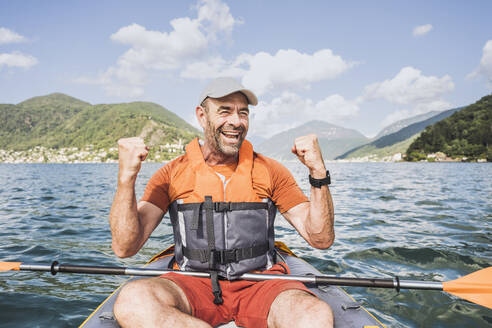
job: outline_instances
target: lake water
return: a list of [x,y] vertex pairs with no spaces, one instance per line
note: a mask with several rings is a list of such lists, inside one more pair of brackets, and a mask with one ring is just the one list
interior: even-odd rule
[[[331,191],[334,199],[336,218],[336,242],[329,250],[315,250],[308,246],[279,214],[277,222],[277,238],[287,243],[294,251],[323,272],[343,276],[376,277],[391,277],[395,275],[408,279],[448,281],[492,265],[492,164],[485,163],[326,163],[332,175]],[[170,220],[163,221],[139,254],[129,259],[119,259],[112,253],[108,216],[116,185],[117,164],[0,164],[0,260],[47,264],[54,260],[69,264],[140,266],[150,257],[172,242]],[[33,272],[2,272],[0,276],[0,327],[76,327],[126,278],[109,276],[37,273]],[[350,293],[385,324],[391,327],[492,327],[492,311],[438,291],[400,291],[381,289],[347,288]],[[137,182],[137,198],[142,195],[145,184],[161,164],[144,164]],[[285,163],[305,191],[309,192],[306,168],[297,163]]]

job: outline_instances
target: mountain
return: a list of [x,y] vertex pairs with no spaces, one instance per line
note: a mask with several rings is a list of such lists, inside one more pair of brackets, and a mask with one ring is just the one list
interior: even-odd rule
[[296,158],[291,152],[294,141],[297,137],[307,135],[313,133],[317,135],[323,154],[324,160],[330,160],[350,149],[359,145],[366,143],[369,139],[355,130],[345,128],[321,121],[311,121],[302,125],[275,135],[261,143],[256,150],[257,151],[271,157],[284,160]]
[[30,148],[35,145],[41,145],[41,140],[48,134],[56,130],[68,119],[79,113],[92,105],[69,96],[63,94],[55,93],[47,96],[37,97],[22,102],[17,105],[3,104],[0,105],[0,120],[2,124],[0,127],[0,149],[13,149],[18,150]]
[[440,111],[432,111],[427,113],[426,113],[408,118],[397,121],[383,128],[373,139],[374,140],[378,139],[386,135],[388,135],[396,132],[412,124],[426,120],[440,113]]
[[396,132],[385,135],[367,144],[352,149],[336,158],[339,159],[345,159],[363,157],[373,155],[377,155],[378,158],[392,155],[398,153],[405,153],[407,148],[414,139],[417,138],[418,134],[428,126],[433,124],[450,116],[464,107],[460,107],[440,112],[436,115],[423,121],[411,124]]
[[157,104],[148,102],[134,102],[130,103],[93,105],[75,98],[58,93],[48,95],[29,99],[16,105],[8,104],[0,104],[0,149],[9,150],[24,150],[31,149],[37,146],[54,149],[75,147],[80,148],[90,145],[96,149],[107,149],[115,146],[118,139],[124,137],[139,136],[145,139],[146,143],[151,146],[170,144],[177,144],[180,140],[184,143],[201,133],[175,114]]
[[421,134],[409,147],[407,153],[407,160],[413,161],[414,160],[426,159],[428,154],[433,153],[442,152],[446,155],[453,158],[461,158],[465,157],[469,160],[485,159],[492,162],[492,94],[482,98],[474,104],[470,105],[447,118],[427,127]]
[[33,108],[44,109],[45,106],[51,107],[55,107],[72,106],[79,107],[90,106],[90,103],[85,102],[76,98],[60,93],[54,93],[44,96],[33,97],[18,104],[18,106],[29,108]]

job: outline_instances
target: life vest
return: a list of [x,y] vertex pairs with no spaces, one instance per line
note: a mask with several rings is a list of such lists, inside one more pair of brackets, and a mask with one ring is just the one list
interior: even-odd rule
[[169,209],[176,247],[175,252],[176,261],[182,270],[210,271],[217,285],[217,276],[232,280],[249,271],[266,269],[275,263],[274,224],[277,208],[270,199],[260,199],[253,189],[253,146],[245,139],[240,148],[238,166],[228,181],[205,163],[197,138],[185,147],[188,160],[184,162],[187,167],[178,169],[182,172],[189,172],[184,176],[193,177],[189,175],[190,169],[194,174],[194,190],[184,198],[175,200],[170,204]]

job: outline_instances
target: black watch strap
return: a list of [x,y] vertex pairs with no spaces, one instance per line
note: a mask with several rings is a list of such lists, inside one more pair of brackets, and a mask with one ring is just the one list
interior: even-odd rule
[[316,179],[309,175],[309,181],[312,187],[321,188],[321,186],[331,184],[331,179],[329,171],[327,169],[326,173],[326,177],[321,179]]

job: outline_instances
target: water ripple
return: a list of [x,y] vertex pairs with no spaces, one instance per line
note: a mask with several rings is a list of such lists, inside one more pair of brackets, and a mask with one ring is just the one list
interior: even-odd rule
[[[492,264],[492,179],[492,165],[463,163],[328,163],[332,178],[331,190],[335,205],[336,237],[334,245],[328,250],[312,249],[279,214],[276,224],[276,237],[287,243],[296,253],[325,273],[348,276],[381,277],[399,276],[403,278],[444,281],[452,280]],[[167,215],[140,252],[132,258],[120,259],[112,253],[108,217],[116,185],[117,166],[113,164],[17,164],[0,164],[0,252],[2,260],[47,263],[55,261],[78,264],[139,266],[172,241],[172,228]],[[59,274],[55,277],[44,273],[2,273],[0,284],[0,323],[10,326],[23,327],[47,326],[68,327],[77,326],[114,289],[124,281],[124,277]],[[346,288],[350,293],[389,327],[487,327],[492,325],[491,311],[444,293],[419,291],[400,291],[376,289]],[[306,167],[289,161],[287,165],[305,192],[310,192]],[[160,164],[144,164],[136,184],[137,198],[142,194],[146,183]]]

